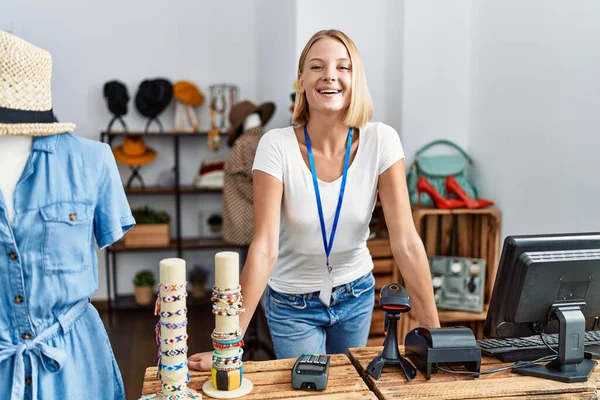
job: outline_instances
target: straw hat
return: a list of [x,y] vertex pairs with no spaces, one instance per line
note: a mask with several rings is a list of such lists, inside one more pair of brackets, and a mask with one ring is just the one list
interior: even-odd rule
[[228,140],[229,146],[232,146],[235,141],[241,134],[240,129],[242,127],[245,120],[248,116],[254,113],[259,113],[261,121],[261,125],[264,127],[274,114],[276,107],[273,102],[266,102],[258,106],[254,105],[252,102],[244,100],[233,105],[229,113],[230,127],[228,131]]
[[117,161],[125,165],[138,167],[148,164],[154,160],[156,156],[156,151],[153,149],[146,146],[144,139],[140,136],[126,136],[122,145],[113,149],[113,153],[116,160]]
[[48,52],[4,31],[0,31],[0,135],[45,136],[74,131],[75,125],[71,123],[56,123],[52,109],[51,88],[52,57]]

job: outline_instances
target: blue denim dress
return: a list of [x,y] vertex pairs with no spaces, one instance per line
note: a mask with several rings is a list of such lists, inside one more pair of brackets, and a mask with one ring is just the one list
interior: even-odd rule
[[14,193],[15,214],[12,229],[9,224],[4,199],[0,197],[0,398],[5,399],[125,399],[123,383],[102,321],[89,299],[98,287],[98,265],[93,236],[101,249],[113,243],[135,224],[123,188],[114,158],[108,145],[69,134],[33,138],[32,151]]

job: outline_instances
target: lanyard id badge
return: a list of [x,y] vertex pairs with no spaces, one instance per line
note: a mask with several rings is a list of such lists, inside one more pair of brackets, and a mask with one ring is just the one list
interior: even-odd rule
[[306,125],[304,125],[304,132],[309,162],[314,186],[321,231],[326,257],[326,268],[320,292],[319,297],[323,303],[329,306],[333,287],[333,278],[331,274],[332,267],[329,263],[329,258],[334,240],[343,200],[351,150],[353,132],[353,128],[349,128],[347,139],[346,149],[341,186],[333,223],[330,235],[329,242],[327,239],[326,229],[318,183],[310,139],[308,133]]

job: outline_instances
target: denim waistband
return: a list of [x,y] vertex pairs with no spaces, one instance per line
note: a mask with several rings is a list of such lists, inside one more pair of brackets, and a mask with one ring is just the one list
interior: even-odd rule
[[[352,291],[353,284],[364,278],[364,275],[357,278],[350,282],[340,285],[333,287],[332,291],[332,295],[338,296],[345,292],[351,293]],[[282,296],[286,296],[290,299],[301,298],[308,300],[319,297],[320,291],[316,291],[308,293],[298,294],[285,293],[276,291],[269,286],[269,290],[281,294]],[[367,275],[371,273],[371,272],[364,274]]]
[[16,344],[0,342],[0,363],[14,356],[15,360],[13,378],[11,399],[21,399],[24,397],[25,367],[24,357],[26,352],[31,360],[32,368],[32,400],[37,400],[37,387],[38,363],[42,365],[45,370],[51,373],[58,373],[62,368],[67,358],[67,354],[62,349],[50,346],[44,342],[57,335],[62,330],[64,334],[70,330],[74,323],[80,318],[90,305],[90,300],[86,298],[78,302],[65,313],[58,317],[58,321],[49,327],[32,340],[22,343]]

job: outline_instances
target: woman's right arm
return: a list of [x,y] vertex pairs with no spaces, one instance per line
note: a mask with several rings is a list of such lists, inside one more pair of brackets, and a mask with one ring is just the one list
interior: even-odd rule
[[[253,176],[254,232],[240,281],[243,293],[243,305],[247,312],[240,313],[240,325],[244,334],[255,311],[266,286],[272,270],[278,257],[279,239],[280,213],[283,194],[283,183],[276,178],[262,171],[254,170]],[[212,366],[212,352],[193,354],[189,359],[189,368],[202,371],[209,371]]]
[[278,256],[279,244],[280,215],[283,192],[283,184],[280,180],[262,171],[254,170],[253,178],[254,232],[240,280],[243,293],[243,305],[246,311],[240,315],[240,326],[245,334],[248,326],[267,284],[269,278]]

